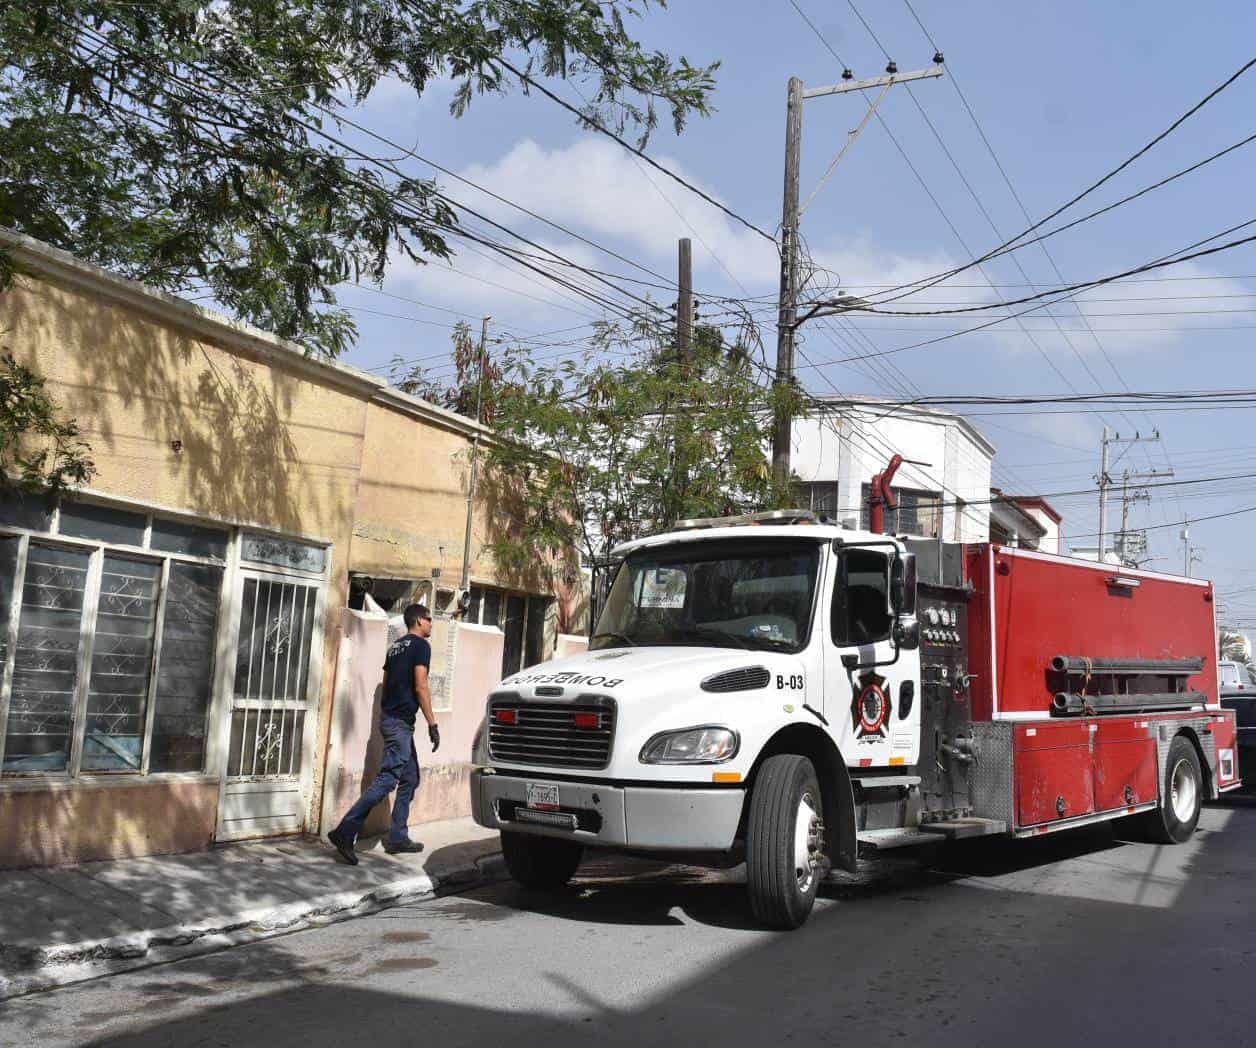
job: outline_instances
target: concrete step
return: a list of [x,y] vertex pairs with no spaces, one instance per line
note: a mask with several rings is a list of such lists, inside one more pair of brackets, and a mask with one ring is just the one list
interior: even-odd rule
[[1006,834],[1009,828],[1004,821],[973,817],[965,817],[933,823],[923,824],[920,829],[932,835],[939,835],[952,840]]
[[912,827],[894,827],[888,828],[858,831],[857,840],[861,853],[866,850],[878,851],[929,844],[936,845],[939,841],[938,835]]

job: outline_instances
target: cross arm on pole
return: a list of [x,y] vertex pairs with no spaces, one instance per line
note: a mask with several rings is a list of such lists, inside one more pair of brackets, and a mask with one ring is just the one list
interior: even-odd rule
[[867,79],[844,81],[838,84],[806,89],[802,91],[802,98],[805,99],[884,87],[899,83],[929,78],[941,77],[944,73],[944,68],[940,63],[924,69],[905,73],[897,73]]

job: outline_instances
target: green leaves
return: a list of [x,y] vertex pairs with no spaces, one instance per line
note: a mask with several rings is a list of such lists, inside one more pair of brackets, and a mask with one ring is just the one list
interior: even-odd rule
[[513,82],[498,62],[505,55],[529,61],[533,75],[572,77],[597,85],[592,104],[600,120],[647,135],[656,122],[655,106],[666,106],[677,130],[690,113],[706,113],[714,70],[645,50],[627,33],[624,16],[640,17],[653,0],[472,0],[154,0],[125,4],[102,0],[49,0],[0,6],[0,211],[0,223],[173,293],[197,288],[242,318],[331,356],[351,346],[357,332],[347,313],[337,307],[333,287],[350,276],[380,280],[391,255],[448,257],[457,216],[433,181],[355,149],[337,119],[365,100],[381,80],[396,78],[420,94],[435,75],[451,75],[459,84],[452,109],[459,115],[478,94],[505,92]]
[[45,380],[15,359],[9,350],[0,348],[0,492],[41,493],[58,494],[68,488],[86,483],[95,472],[88,445],[82,441],[76,423],[60,418],[55,406],[45,390]]
[[[537,364],[525,346],[509,346],[487,363],[483,388],[484,411],[500,438],[483,446],[485,501],[495,514],[497,539],[492,548],[499,567],[525,577],[546,566],[554,576],[567,573],[572,549],[592,558],[621,541],[666,528],[679,519],[744,512],[788,505],[788,493],[774,488],[766,441],[775,409],[796,405],[797,393],[765,387],[743,346],[725,347],[718,328],[698,328],[693,361],[681,361],[636,330],[603,326],[577,358]],[[418,372],[409,375],[413,390],[463,412],[480,374],[457,344],[465,335],[454,335],[458,374],[447,388]],[[610,363],[606,350],[616,348],[627,355],[626,363]]]

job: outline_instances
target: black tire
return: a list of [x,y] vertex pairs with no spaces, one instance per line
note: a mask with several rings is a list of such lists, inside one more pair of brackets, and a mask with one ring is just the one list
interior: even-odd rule
[[[823,870],[805,860],[810,873],[802,883],[795,858],[795,836],[798,814],[804,797],[808,798],[819,820],[823,812],[821,791],[814,765],[805,756],[783,754],[768,758],[758,771],[750,800],[746,847],[747,880],[750,905],[756,919],[767,927],[790,931],[803,924],[813,908]],[[818,825],[813,824],[813,834],[822,848],[823,826],[820,820]]]
[[583,848],[579,843],[554,838],[502,831],[500,835],[504,859],[511,877],[523,886],[533,889],[557,889],[567,884],[574,874],[581,860]]
[[[1204,780],[1197,753],[1191,742],[1185,736],[1177,735],[1170,745],[1159,807],[1141,816],[1141,828],[1151,841],[1162,844],[1179,844],[1187,841],[1196,828],[1202,807]],[[1175,805],[1174,797],[1182,797],[1184,791],[1192,791],[1193,801],[1187,796],[1184,810],[1181,804]],[[1177,787],[1175,792],[1175,777],[1177,777]]]

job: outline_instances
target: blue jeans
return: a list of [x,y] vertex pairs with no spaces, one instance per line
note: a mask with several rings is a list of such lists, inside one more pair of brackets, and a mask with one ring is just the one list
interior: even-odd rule
[[385,744],[381,765],[378,775],[340,822],[337,830],[353,839],[359,834],[370,811],[396,789],[396,796],[393,802],[388,840],[393,844],[400,844],[408,840],[407,824],[410,805],[419,783],[420,775],[414,743],[414,730],[412,726],[397,718],[384,714],[381,719],[380,728]]

